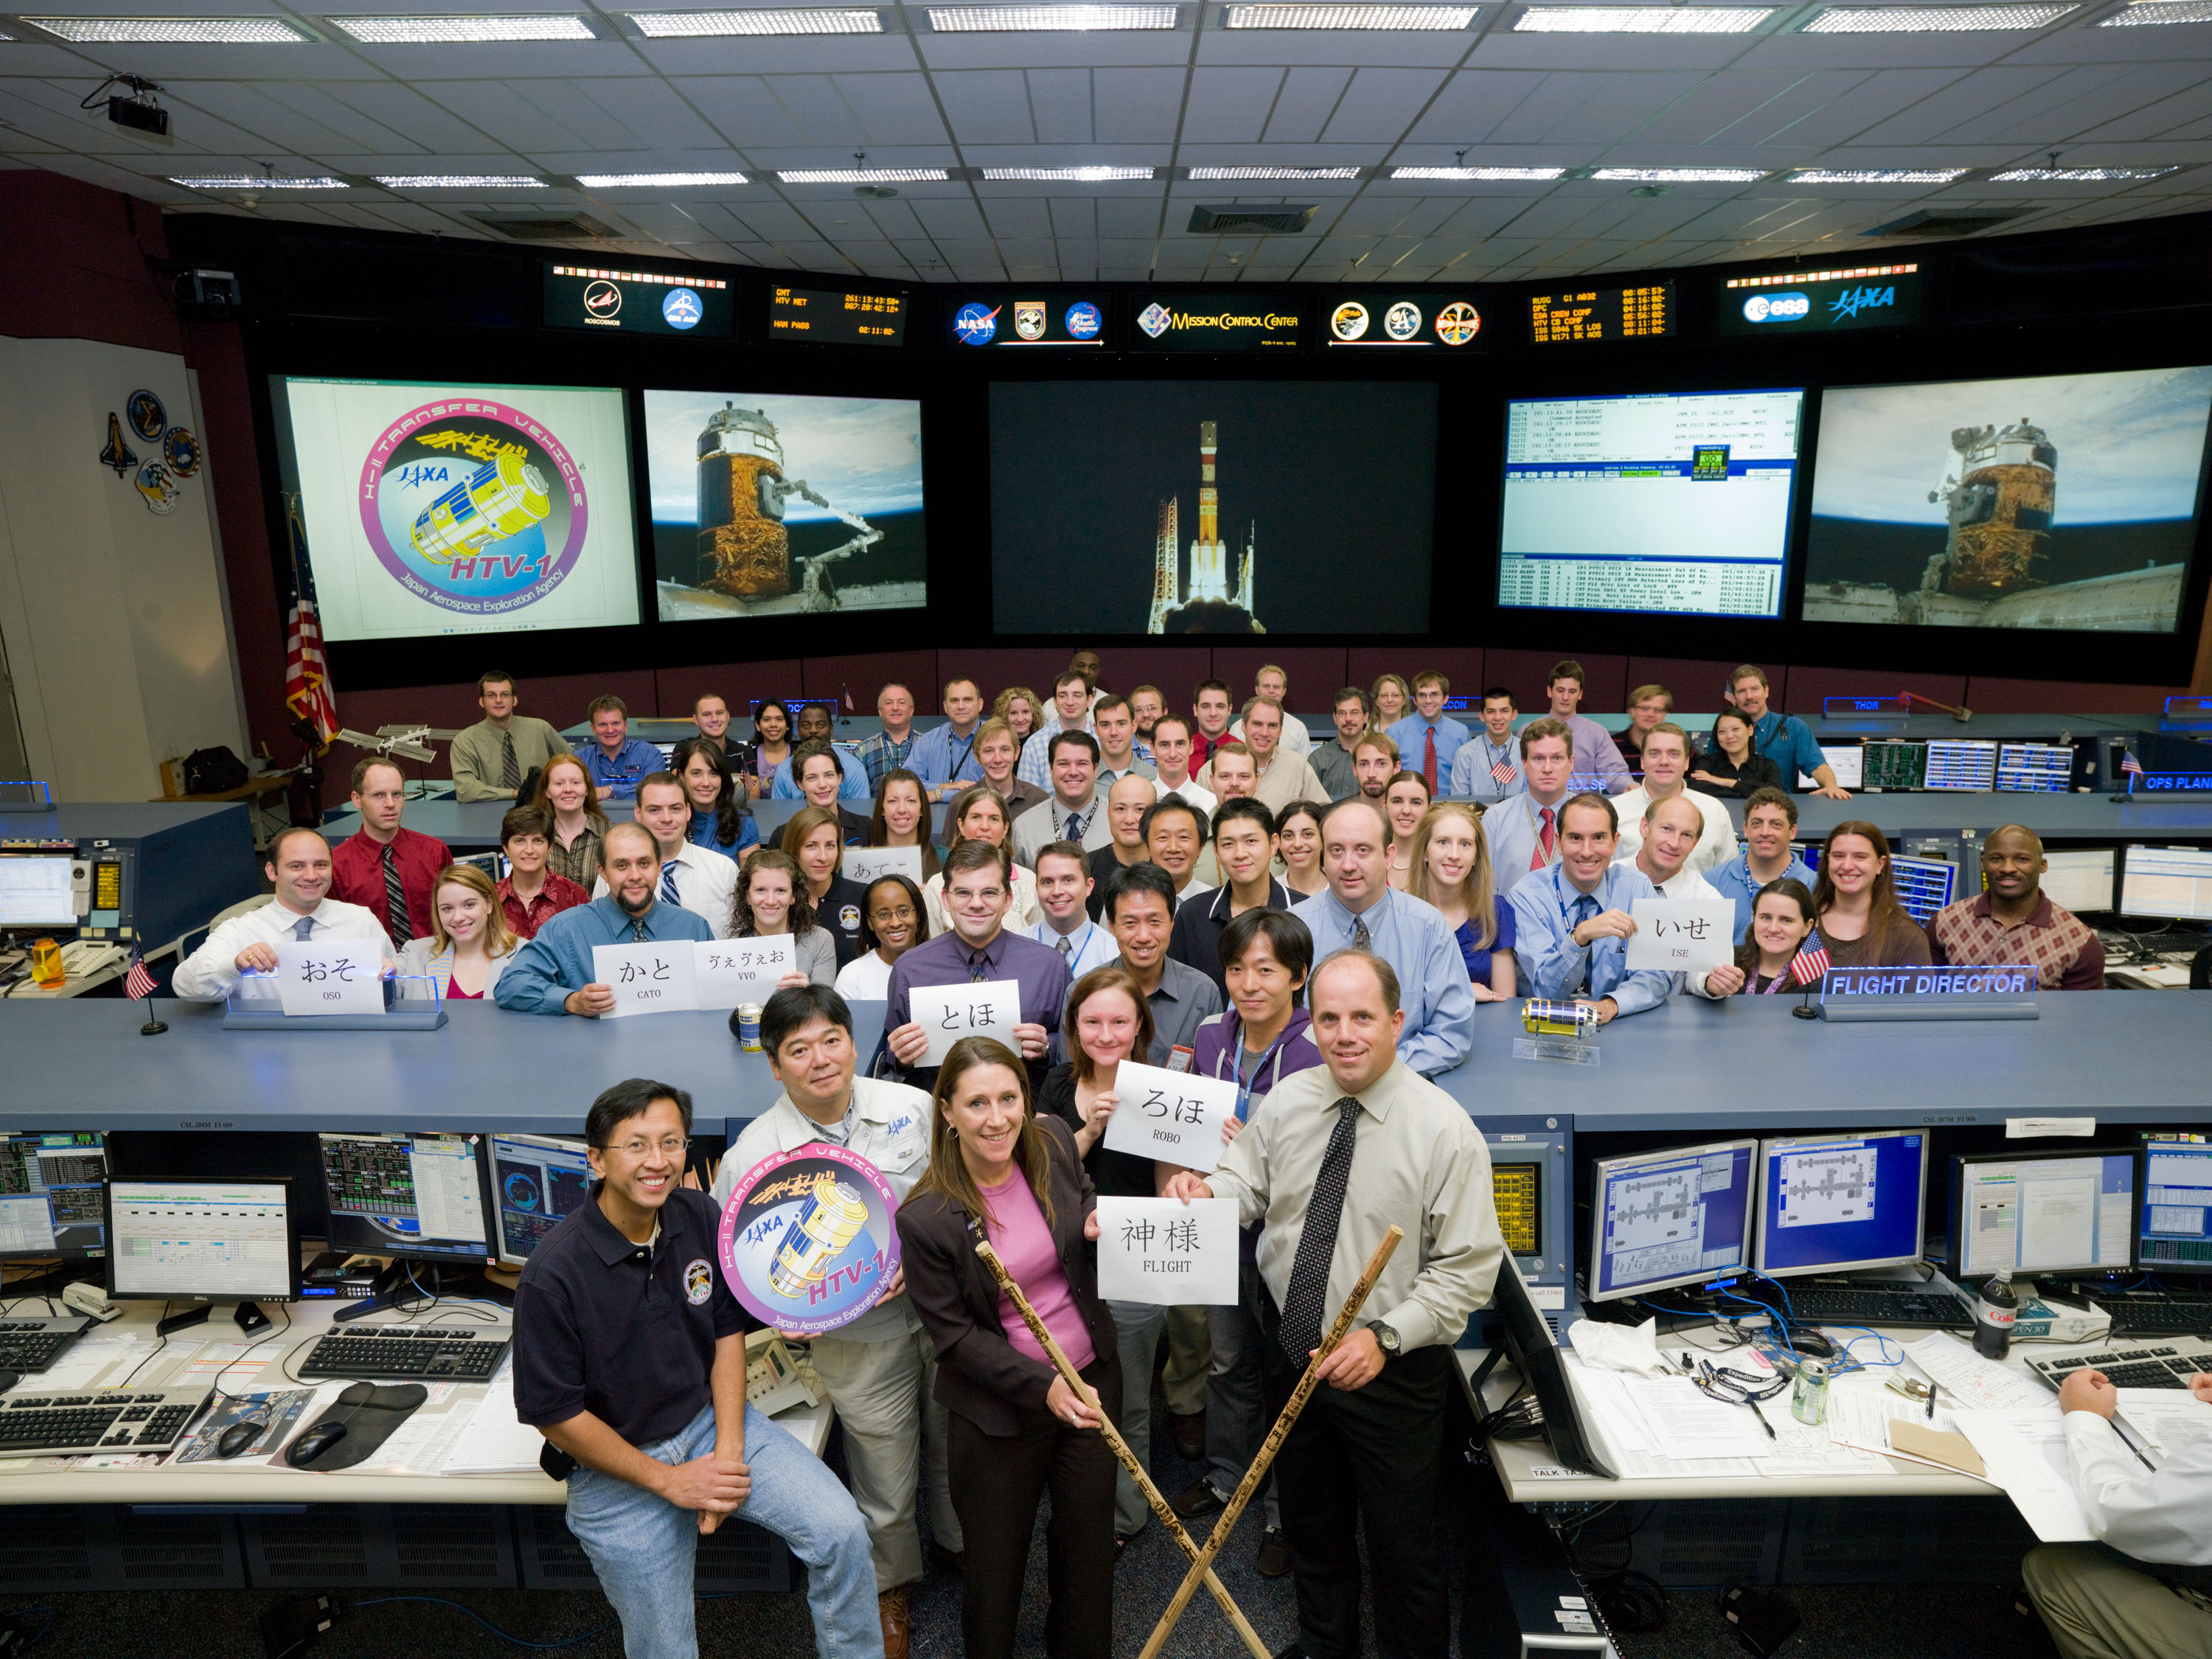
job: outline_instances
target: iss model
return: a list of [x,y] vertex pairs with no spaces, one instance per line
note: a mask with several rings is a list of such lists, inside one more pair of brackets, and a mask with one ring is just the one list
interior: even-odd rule
[[504,453],[475,470],[417,515],[410,531],[415,550],[429,563],[441,566],[543,523],[550,514],[550,495],[543,474],[517,454]]
[[[786,477],[784,453],[777,428],[763,411],[742,410],[727,404],[709,418],[696,443],[698,591],[736,599],[745,611],[828,611],[840,608],[840,598],[830,574],[836,562],[884,539],[861,515],[836,507],[803,480]],[[831,513],[858,533],[838,547],[805,558],[795,594],[788,532],[785,522],[786,502],[793,495]]]
[[1181,581],[1182,554],[1179,531],[1179,496],[1159,502],[1155,556],[1155,580],[1147,633],[1165,634],[1168,618],[1187,606],[1205,604],[1235,607],[1252,620],[1253,631],[1262,631],[1252,608],[1256,526],[1248,526],[1245,544],[1233,585],[1230,579],[1228,551],[1219,535],[1216,423],[1210,421],[1200,424],[1200,477],[1199,534],[1189,544],[1189,578],[1187,589]]
[[1944,552],[1929,559],[1921,590],[1989,599],[2047,584],[2033,569],[2043,555],[2055,514],[2057,452],[2046,433],[2025,416],[2002,429],[1989,426],[1954,428],[1950,435],[1952,455],[1942,483],[1927,498],[1947,510],[1948,531]]

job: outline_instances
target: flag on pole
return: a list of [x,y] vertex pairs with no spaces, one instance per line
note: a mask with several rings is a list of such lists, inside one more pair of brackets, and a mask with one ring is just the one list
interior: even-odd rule
[[134,945],[129,969],[125,982],[125,994],[133,1000],[143,1000],[151,995],[156,988],[156,982],[144,963],[143,945]]
[[311,568],[307,559],[305,529],[297,495],[286,496],[293,586],[287,625],[288,644],[285,700],[292,711],[315,728],[318,754],[328,749],[340,726],[320,631]]
[[1802,949],[1792,960],[1790,971],[1792,980],[1799,986],[1809,987],[1820,981],[1831,965],[1829,955],[1823,945],[1814,944],[1808,949]]
[[2124,749],[2120,763],[2120,769],[2124,774],[2140,777],[2144,775],[2144,768],[2131,750]]

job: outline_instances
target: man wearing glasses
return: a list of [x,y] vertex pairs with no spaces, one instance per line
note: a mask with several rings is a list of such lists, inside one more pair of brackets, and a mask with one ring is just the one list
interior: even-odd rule
[[736,1514],[782,1538],[808,1569],[807,1592],[819,1652],[842,1659],[881,1656],[868,1534],[857,1505],[828,1468],[789,1434],[745,1403],[745,1316],[716,1267],[719,1207],[709,1196],[682,1186],[692,1104],[684,1090],[634,1078],[608,1089],[591,1106],[586,1127],[593,1199],[542,1240],[517,1286],[514,1367],[517,1416],[544,1434],[546,1472],[568,1482],[567,1521],[622,1622],[629,1659],[696,1659],[693,1582],[696,1540]]

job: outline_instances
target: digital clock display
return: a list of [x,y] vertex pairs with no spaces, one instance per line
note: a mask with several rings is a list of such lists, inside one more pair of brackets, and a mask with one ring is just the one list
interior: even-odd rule
[[1532,344],[1611,342],[1664,337],[1674,334],[1674,293],[1671,283],[1641,287],[1604,289],[1532,295],[1528,300],[1530,337]]
[[904,341],[908,305],[902,295],[776,286],[771,290],[769,311],[769,335],[772,340],[805,343],[897,346]]

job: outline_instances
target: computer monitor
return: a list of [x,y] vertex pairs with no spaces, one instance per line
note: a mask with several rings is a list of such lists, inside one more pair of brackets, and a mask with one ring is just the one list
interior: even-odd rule
[[1949,1210],[1949,1268],[1954,1277],[1976,1280],[2002,1269],[2022,1273],[2092,1273],[2128,1268],[2136,1241],[2134,1197],[2137,1153],[2129,1148],[2031,1152],[1998,1152],[1954,1156]]
[[2072,746],[2016,742],[2000,745],[1996,775],[1996,787],[1999,792],[2065,793],[2072,787],[2075,753]]
[[1867,742],[1862,747],[1863,787],[1871,790],[1914,791],[1923,787],[1928,760],[1928,744],[1893,740]]
[[2119,910],[2125,915],[2177,920],[2212,921],[2212,849],[2129,846],[2122,860]]
[[1927,1138],[1921,1131],[1893,1131],[1762,1139],[1759,1157],[1759,1202],[1755,1267],[1777,1278],[1917,1262],[1922,1255]]
[[560,1221],[587,1203],[591,1171],[584,1141],[526,1134],[495,1134],[489,1138],[497,1218],[496,1251],[501,1265],[517,1267],[526,1265],[538,1244]]
[[[1855,742],[1843,744],[1820,744],[1820,752],[1824,760],[1832,771],[1838,785],[1847,789],[1856,789],[1863,787],[1864,755],[1863,746]],[[1813,779],[1802,775],[1798,787],[1812,787]]]
[[2142,1196],[2135,1266],[2160,1273],[2212,1273],[2212,1146],[2201,1139],[2187,1141],[2152,1139],[2143,1143],[2137,1187]]
[[1954,901],[1958,869],[1948,861],[1893,856],[1889,866],[1899,903],[1916,922],[1926,926],[1938,911]]
[[1990,793],[1996,787],[1997,744],[1992,741],[1945,739],[1927,743],[1923,788],[1931,791]]
[[325,1133],[319,1136],[321,1171],[329,1217],[327,1238],[332,1249],[415,1260],[488,1265],[495,1259],[486,1199],[484,1148],[480,1136],[449,1133]]
[[0,856],[0,928],[35,927],[75,928],[77,922],[72,892],[72,860],[70,856],[24,854]]
[[300,1274],[300,1224],[288,1179],[172,1181],[116,1179],[107,1183],[108,1295],[114,1298],[194,1301],[297,1299]]
[[[1504,1348],[1540,1407],[1544,1436],[1559,1465],[1611,1480],[1615,1474],[1598,1454],[1586,1429],[1555,1335],[1533,1302],[1516,1261],[1510,1256],[1501,1264],[1494,1283],[1493,1302],[1502,1331]],[[1487,1376],[1486,1365],[1477,1376]]]
[[1746,1267],[1751,1244],[1753,1173],[1758,1142],[1746,1139],[1597,1160],[1594,1165],[1592,1244],[1588,1278],[1589,1299],[1608,1300],[1695,1284]]
[[2046,851],[2047,867],[2040,880],[2041,891],[2055,903],[2072,912],[2106,913],[2114,910],[2118,859],[2115,848]]
[[70,1132],[9,1132],[0,1135],[0,1261],[50,1258],[86,1259],[105,1255],[106,1242],[103,1194],[106,1173],[104,1133],[94,1131]]

